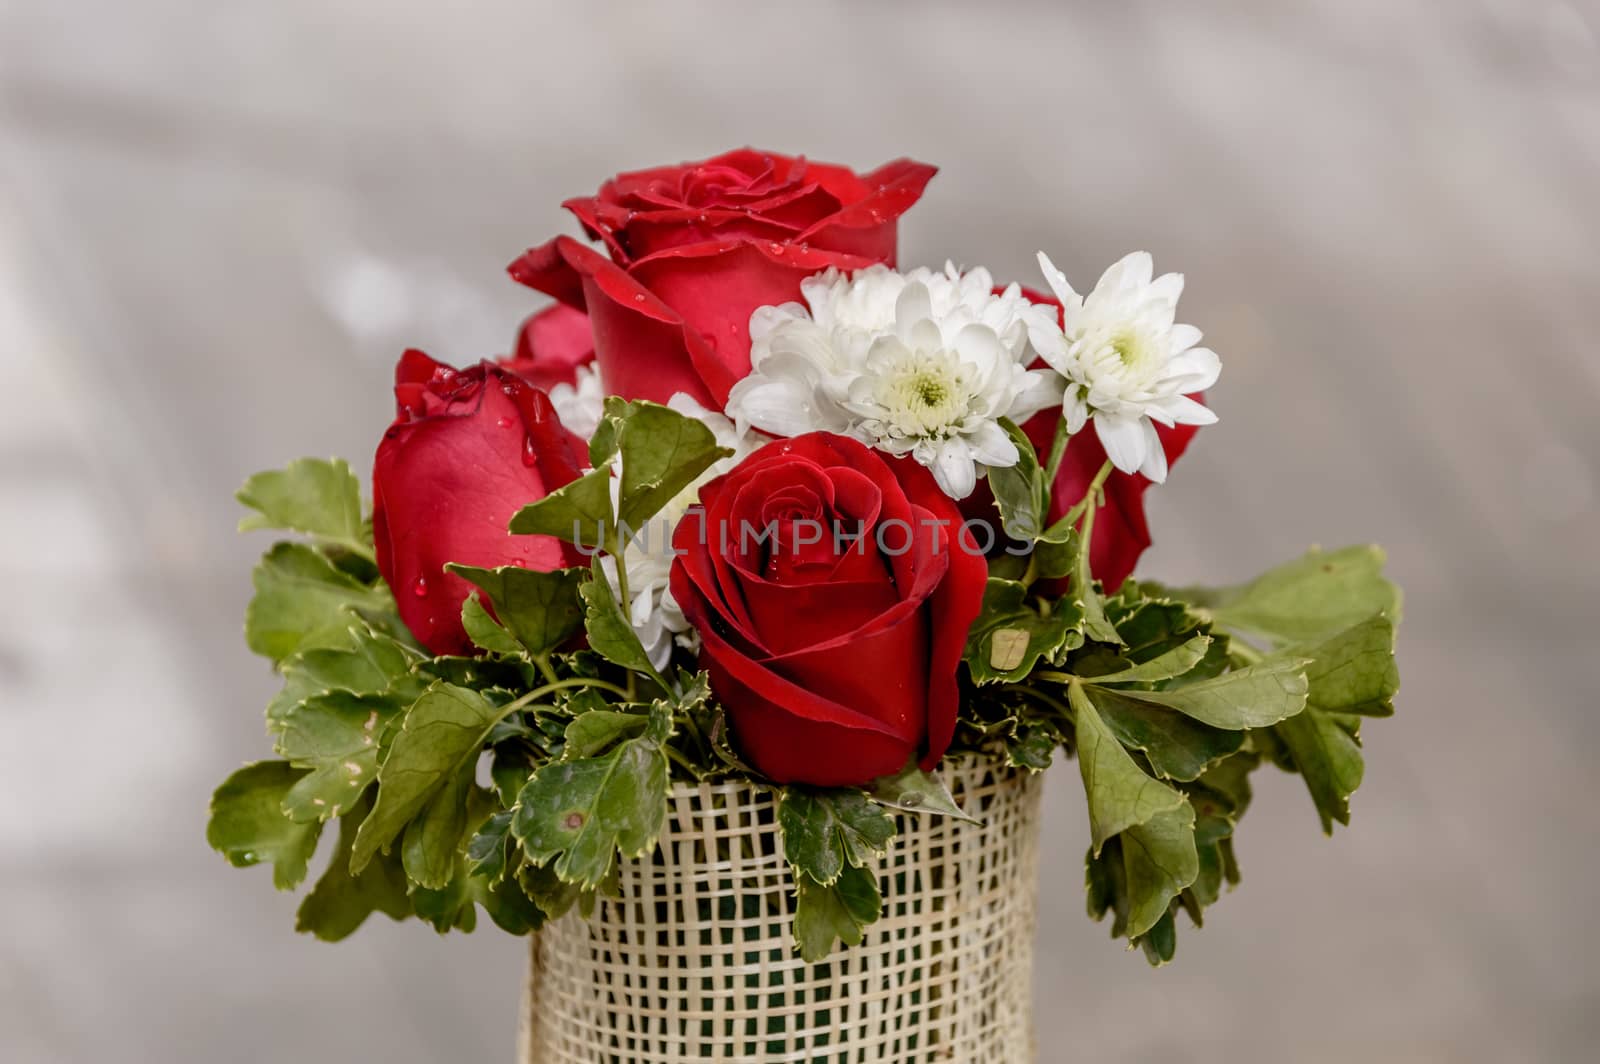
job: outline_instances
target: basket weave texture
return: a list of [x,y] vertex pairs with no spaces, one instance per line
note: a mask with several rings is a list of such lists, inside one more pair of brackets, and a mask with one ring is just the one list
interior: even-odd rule
[[792,947],[793,896],[770,792],[742,783],[674,785],[665,829],[653,857],[620,863],[619,897],[602,899],[588,920],[572,912],[535,935],[523,1008],[520,1058],[523,1064],[685,1064],[703,1061],[827,1062],[831,1063],[949,1061],[1025,1064],[1032,1061],[1031,977],[1036,895],[1038,812],[1042,778],[974,758],[947,761],[942,771],[957,800],[981,825],[941,816],[903,816],[882,870],[883,916],[856,946],[840,947],[818,964],[805,964]]

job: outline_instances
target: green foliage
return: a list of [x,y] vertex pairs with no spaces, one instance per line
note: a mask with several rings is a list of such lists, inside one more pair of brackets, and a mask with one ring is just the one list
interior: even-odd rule
[[591,890],[601,883],[619,852],[625,859],[639,856],[653,848],[667,813],[668,764],[659,739],[649,734],[621,742],[606,755],[549,764],[537,770],[519,794],[511,829],[531,861],[544,866],[554,860],[553,869],[561,880]]
[[834,882],[824,885],[801,873],[796,876],[797,900],[794,924],[796,946],[803,960],[812,963],[825,959],[832,950],[835,940],[850,945],[860,945],[864,927],[875,922],[881,914],[882,904],[877,878],[869,869],[852,867],[844,870]]
[[885,854],[889,840],[895,835],[895,820],[863,793],[855,790],[820,791],[792,786],[785,789],[779,801],[778,820],[783,836],[786,857],[792,867],[820,886],[831,886],[847,867],[861,867]]
[[360,875],[352,877],[348,870],[350,853],[360,825],[370,809],[370,798],[363,795],[340,820],[337,847],[331,863],[301,903],[296,916],[296,929],[326,941],[338,941],[353,933],[374,911],[401,921],[413,913],[405,875],[397,860],[381,856],[366,867]]
[[621,456],[618,521],[634,533],[718,460],[733,453],[718,446],[713,434],[700,420],[682,415],[664,406],[642,400],[630,402],[614,397],[606,399],[603,418],[590,445],[591,463],[598,469],[606,467],[617,454]]
[[[576,592],[585,575],[584,569],[563,569],[543,571],[512,566],[488,569],[450,563],[446,568],[469,581],[489,596],[500,625],[531,655],[537,657],[554,650],[580,629],[583,619],[583,609]],[[483,636],[493,641],[495,637],[475,616],[473,622]]]
[[491,616],[480,600],[480,592],[473,592],[462,603],[462,618],[463,628],[476,647],[489,653],[509,656],[521,654],[523,649],[518,640]]
[[655,671],[630,622],[624,615],[600,564],[600,559],[596,558],[593,567],[593,577],[582,585],[581,592],[586,608],[584,623],[590,647],[608,660],[633,672],[654,676]]
[[320,821],[294,822],[284,815],[281,808],[289,792],[304,773],[284,761],[263,761],[244,766],[228,777],[212,794],[206,841],[238,868],[265,862],[273,865],[275,886],[282,891],[294,888],[304,879],[321,830]]
[[520,535],[548,535],[591,551],[608,545],[608,530],[614,529],[610,488],[611,470],[601,465],[517,512],[509,522],[509,532]]
[[981,610],[969,631],[964,657],[973,680],[979,684],[1021,680],[1028,676],[1041,659],[1053,660],[1063,651],[1082,644],[1083,614],[1074,602],[1064,600],[1056,603],[1029,601],[1027,587],[1020,582],[991,578],[987,584]]
[[308,770],[286,794],[282,812],[296,821],[323,820],[350,811],[375,776],[378,768],[378,740],[389,721],[403,709],[397,700],[385,694],[357,694],[335,690],[309,697],[287,710],[276,749],[295,767]]
[[365,584],[334,565],[326,555],[305,544],[284,542],[277,544],[263,556],[253,575],[255,594],[246,610],[246,643],[252,651],[279,662],[300,650],[327,644],[347,632],[350,621],[348,610],[382,612],[392,607],[392,599],[385,587]]
[[261,529],[293,530],[368,557],[372,556],[369,537],[363,527],[359,483],[345,461],[304,458],[291,462],[285,469],[261,472],[249,478],[235,495],[240,503],[255,511],[238,522],[240,532]]
[[987,477],[998,507],[1005,533],[1013,539],[1027,543],[1046,538],[1051,486],[1046,480],[1031,441],[1015,424],[1002,418],[1000,424],[1017,448],[1020,460],[1012,466],[990,468]]
[[869,785],[868,791],[874,802],[881,806],[910,813],[942,815],[977,823],[976,819],[970,816],[957,804],[944,780],[937,773],[923,772],[914,756],[898,774],[879,778]]
[[1379,613],[1398,620],[1400,613],[1400,594],[1397,587],[1381,575],[1385,554],[1374,546],[1354,546],[1331,552],[1315,549],[1295,561],[1277,567],[1243,585],[1215,590],[1191,589],[1180,594],[1208,610],[1217,624],[1279,643],[1295,643],[1313,640],[1355,625]]

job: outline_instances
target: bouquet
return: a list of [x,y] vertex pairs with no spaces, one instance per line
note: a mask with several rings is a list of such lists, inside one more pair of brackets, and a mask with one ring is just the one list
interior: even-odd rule
[[623,174],[567,204],[597,246],[560,236],[513,261],[510,276],[556,300],[526,320],[511,354],[459,368],[407,350],[395,368],[396,417],[376,446],[369,509],[346,462],[303,459],[245,482],[241,528],[287,531],[257,565],[244,635],[283,680],[265,715],[276,757],[239,768],[214,792],[207,838],[234,865],[270,864],[278,889],[300,886],[326,829],[331,857],[298,910],[297,928],[329,941],[351,934],[372,912],[470,932],[482,913],[514,935],[604,903],[630,864],[671,859],[657,848],[675,788],[734,781],[768,796],[791,885],[793,949],[807,965],[863,941],[891,892],[919,887],[887,870],[896,837],[967,815],[940,769],[951,758],[1022,777],[1075,757],[1088,820],[1087,909],[1158,964],[1173,958],[1180,911],[1194,923],[1239,877],[1235,840],[1262,764],[1301,775],[1324,831],[1345,822],[1362,773],[1361,724],[1392,713],[1399,598],[1376,547],[1315,550],[1237,587],[1170,587],[1130,576],[1149,539],[1143,501],[1215,415],[1204,403],[1220,361],[1176,315],[1184,280],[1137,251],[1114,263],[1085,294],[1041,251],[1039,288],[997,284],[985,268],[897,268],[897,227],[936,170],[905,159],[866,173],[747,148],[700,162]]

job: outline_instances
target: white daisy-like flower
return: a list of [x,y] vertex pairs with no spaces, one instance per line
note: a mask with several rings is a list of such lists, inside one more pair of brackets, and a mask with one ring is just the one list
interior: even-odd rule
[[577,368],[574,384],[557,383],[547,393],[564,427],[585,440],[592,437],[603,416],[605,393],[597,364],[592,362]]
[[1217,421],[1214,412],[1187,396],[1211,388],[1219,378],[1220,360],[1211,350],[1195,346],[1203,336],[1197,327],[1175,323],[1176,307],[1185,282],[1181,274],[1169,273],[1153,279],[1153,260],[1147,252],[1132,252],[1106,270],[1087,297],[1078,295],[1043,251],[1038,258],[1047,283],[1063,305],[1062,323],[1035,320],[1030,323],[1031,343],[1050,366],[1066,378],[1063,412],[1069,434],[1078,432],[1090,418],[1113,466],[1126,473],[1139,472],[1158,484],[1167,478],[1167,460],[1154,423],[1206,425]]
[[736,420],[784,437],[822,430],[850,436],[893,455],[908,455],[932,470],[942,489],[953,498],[964,498],[973,491],[980,467],[1005,467],[1018,462],[1017,448],[997,422],[1003,416],[1019,421],[1060,401],[1061,390],[1053,373],[1029,370],[1033,325],[1050,323],[1054,316],[1030,302],[1015,284],[996,296],[990,274],[982,268],[962,273],[949,263],[941,273],[922,268],[903,275],[880,265],[847,276],[833,269],[802,282],[804,302],[757,309],[751,320],[752,373],[733,387],[727,409]]
[[[727,417],[705,408],[685,393],[676,393],[666,405],[680,414],[698,419],[712,431],[719,445],[735,452],[717,461],[669,502],[640,529],[636,529],[624,553],[631,599],[625,610],[652,664],[659,670],[668,665],[674,642],[694,650],[698,640],[670,591],[670,574],[673,557],[672,538],[677,524],[687,510],[699,500],[699,491],[707,482],[727,472],[771,437],[739,427]],[[614,557],[603,557],[600,562],[615,595],[621,596]],[[612,477],[613,506],[617,505],[620,478]]]

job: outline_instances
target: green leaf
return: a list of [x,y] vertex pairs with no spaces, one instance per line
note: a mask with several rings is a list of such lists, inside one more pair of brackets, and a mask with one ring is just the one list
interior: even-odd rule
[[591,461],[597,470],[606,467],[614,455],[621,453],[618,521],[632,533],[641,532],[646,522],[718,460],[734,453],[718,446],[714,434],[702,422],[655,403],[610,397],[606,401],[603,423],[591,443]]
[[1051,604],[1051,613],[1047,616],[1027,601],[1028,588],[1019,582],[990,578],[987,583],[980,613],[970,628],[964,657],[974,681],[979,684],[1019,680],[1027,676],[1041,658],[1052,658],[1063,649],[1080,645],[1082,641],[1082,615],[1073,601],[1064,600]]
[[621,611],[597,557],[592,570],[592,578],[582,584],[580,590],[586,606],[585,625],[590,647],[608,660],[633,672],[654,676],[655,671],[631,624]]
[[1108,618],[1103,591],[1092,575],[1090,565],[1090,549],[1080,534],[1075,531],[1066,541],[1066,553],[1059,561],[1071,572],[1071,594],[1081,609],[1085,636],[1095,641],[1119,646],[1124,644],[1124,638]]
[[868,792],[879,805],[911,813],[929,813],[948,816],[974,823],[982,823],[959,807],[942,777],[936,773],[924,772],[914,756],[898,774],[878,778],[868,786]]
[[1190,781],[1197,779],[1209,766],[1240,750],[1246,739],[1246,732],[1213,728],[1171,709],[1129,697],[1125,693],[1087,685],[1085,690],[1105,725],[1124,747],[1142,751],[1156,774],[1171,780]]
[[602,757],[549,764],[537,770],[519,795],[511,829],[531,861],[544,865],[555,858],[554,869],[562,880],[592,889],[603,880],[618,851],[625,857],[637,857],[652,849],[667,815],[668,764],[659,744],[647,738],[627,740]]
[[268,705],[266,713],[269,732],[281,732],[289,711],[307,698],[333,691],[342,691],[360,694],[382,693],[389,689],[395,680],[407,674],[416,658],[413,653],[388,636],[374,632],[368,624],[353,614],[346,614],[346,636],[343,646],[323,646],[303,650],[290,657],[279,667],[285,686]]
[[257,512],[241,519],[238,527],[241,532],[259,529],[284,529],[298,531],[370,555],[370,540],[363,528],[359,483],[345,461],[304,458],[291,462],[285,469],[261,472],[249,478],[236,494],[237,501]]
[[792,866],[821,886],[833,884],[847,867],[860,867],[882,855],[895,832],[895,820],[858,790],[817,791],[796,787],[783,789],[778,808],[778,821],[783,835],[786,858]]
[[877,876],[869,868],[846,868],[832,884],[822,885],[803,874],[796,876],[797,901],[794,919],[794,933],[797,947],[803,960],[812,963],[825,959],[832,950],[835,939],[851,946],[862,942],[862,929],[880,918],[882,905]]
[[511,566],[491,569],[452,564],[445,567],[483,590],[490,598],[500,622],[532,656],[540,656],[559,646],[582,627],[583,607],[577,592],[586,572],[580,568],[561,569],[548,572]]
[[404,715],[378,771],[378,795],[373,810],[362,825],[352,851],[351,873],[357,875],[380,849],[387,849],[408,823],[418,815],[439,790],[455,779],[467,766],[475,765],[488,733],[505,713],[477,691],[440,682],[433,684]]
[[1135,762],[1100,716],[1088,696],[1077,683],[1068,688],[1069,701],[1075,716],[1075,736],[1080,770],[1087,796],[1094,851],[1098,853],[1107,840],[1164,812],[1171,811],[1186,803],[1181,793],[1147,775]]
[[1394,657],[1395,628],[1389,617],[1378,615],[1370,618],[1318,644],[1296,648],[1294,655],[1310,659],[1305,669],[1309,687],[1308,704],[1323,710],[1370,716],[1388,716],[1394,712],[1391,702],[1399,687],[1399,676]]
[[1376,546],[1354,546],[1331,552],[1312,549],[1304,557],[1272,569],[1244,585],[1214,590],[1192,589],[1182,595],[1208,609],[1217,623],[1279,642],[1294,643],[1314,640],[1355,625],[1379,612],[1398,619],[1400,615],[1400,594],[1397,587],[1381,575],[1385,556]]
[[303,700],[286,712],[276,750],[296,768],[310,770],[287,792],[282,813],[297,821],[325,820],[350,810],[376,775],[378,766],[378,739],[389,720],[401,711],[399,703],[386,695],[355,694],[347,691],[332,691]]
[[211,847],[224,855],[234,867],[244,867],[267,861],[273,865],[275,886],[281,890],[292,889],[304,879],[321,831],[321,822],[298,823],[285,816],[280,809],[287,794],[303,773],[284,761],[266,761],[249,764],[233,773],[216,789],[211,800],[206,838]]
[[1025,542],[1032,542],[1041,538],[1048,524],[1049,491],[1033,445],[1026,435],[1010,420],[1002,418],[999,423],[1017,448],[1020,458],[1014,466],[988,468],[987,477],[1000,513],[1004,532],[1013,539]]
[[516,880],[525,893],[549,919],[556,919],[564,915],[585,896],[585,891],[580,886],[562,881],[552,868],[525,863],[515,874]]
[[1172,960],[1175,952],[1176,942],[1176,926],[1173,914],[1169,908],[1151,929],[1139,938],[1138,942],[1152,967],[1159,967]]
[[370,810],[370,799],[363,797],[339,822],[338,848],[332,861],[302,902],[296,914],[296,930],[329,942],[341,940],[357,930],[371,913],[380,912],[394,920],[402,920],[413,914],[405,877],[397,859],[379,857],[356,877],[349,876],[349,856],[360,824]]
[[462,618],[463,628],[476,647],[491,653],[506,655],[517,655],[522,653],[522,647],[515,638],[492,617],[481,603],[478,592],[473,592],[462,603]]
[[1100,685],[1138,682],[1151,683],[1170,679],[1181,676],[1188,672],[1205,657],[1213,641],[1210,635],[1199,634],[1180,645],[1151,659],[1110,673],[1084,677],[1085,681]]
[[280,662],[329,629],[343,631],[351,623],[346,609],[382,610],[393,601],[385,588],[365,586],[333,565],[324,555],[304,544],[280,542],[265,554],[253,573],[254,595],[246,610],[246,643],[252,651]]
[[1195,818],[1191,807],[1185,801],[1176,808],[1160,812],[1144,823],[1129,828],[1120,838],[1130,905],[1127,932],[1132,940],[1149,932],[1168,911],[1171,901],[1197,878],[1199,869],[1194,833]]
[[1212,726],[1229,730],[1265,727],[1293,716],[1304,709],[1308,687],[1305,674],[1306,661],[1298,657],[1271,660],[1190,684],[1159,691],[1125,690],[1118,692],[1123,696],[1167,706]]
[[590,709],[573,718],[565,730],[565,741],[561,760],[570,761],[595,757],[617,742],[642,735],[650,721],[648,716],[618,710],[602,709]]
[[467,847],[468,870],[471,875],[482,879],[491,885],[496,884],[504,879],[511,865],[510,858],[515,846],[510,830],[512,811],[505,810],[492,815],[478,830]]
[[458,860],[463,850],[473,805],[483,805],[474,781],[474,764],[469,763],[446,781],[426,803],[419,814],[405,826],[401,849],[403,867],[409,881],[424,889],[444,890],[458,873]]
[[615,541],[615,527],[610,490],[611,472],[609,467],[601,466],[518,511],[509,522],[509,532],[519,535],[549,535],[590,552],[605,548]]
[[1005,742],[1006,761],[1009,765],[1035,772],[1045,771],[1052,765],[1055,751],[1062,741],[1051,727],[1023,727],[1018,730],[1013,737]]
[[1334,821],[1349,825],[1349,798],[1358,788],[1364,775],[1364,761],[1358,742],[1332,716],[1314,707],[1308,707],[1305,711],[1278,724],[1273,730],[1286,746],[1312,797],[1325,833],[1332,834]]

